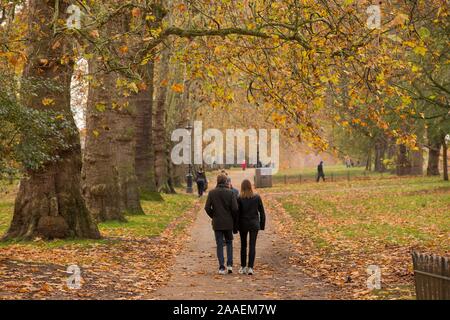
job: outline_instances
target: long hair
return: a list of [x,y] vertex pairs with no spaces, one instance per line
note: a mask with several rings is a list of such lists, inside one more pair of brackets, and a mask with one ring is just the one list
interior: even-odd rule
[[243,198],[251,198],[255,195],[254,194],[251,182],[248,180],[246,179],[242,181],[241,186],[240,197]]

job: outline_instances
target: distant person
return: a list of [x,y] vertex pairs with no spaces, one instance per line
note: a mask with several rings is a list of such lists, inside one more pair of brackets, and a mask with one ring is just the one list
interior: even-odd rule
[[317,168],[318,174],[317,178],[317,182],[319,182],[320,178],[322,178],[324,182],[325,180],[325,176],[323,166],[323,161],[320,161],[320,162]]
[[350,168],[351,164],[351,160],[348,154],[345,158],[345,163],[347,168]]
[[198,192],[198,196],[201,197],[202,197],[203,193],[207,190],[207,180],[206,175],[202,167],[200,167],[198,171],[196,173],[196,180]]
[[242,170],[245,171],[247,166],[246,161],[247,160],[243,160],[242,165]]
[[[239,271],[240,274],[245,274],[252,275],[254,272],[254,265],[256,254],[256,243],[258,232],[265,229],[265,222],[266,218],[263,203],[261,197],[253,192],[252,185],[249,180],[244,180],[241,185],[241,189],[240,196],[238,200],[239,210],[238,225],[241,241],[241,267]],[[248,265],[247,262],[247,239],[249,236],[249,242],[248,249],[249,247]]]
[[239,196],[239,190],[233,187],[232,182],[230,177],[227,177],[227,183],[228,187],[232,190],[236,197],[236,200]]
[[[209,192],[205,206],[205,210],[208,216],[212,218],[212,224],[215,235],[217,250],[217,256],[219,264],[219,274],[233,273],[233,233],[237,233],[237,221],[239,208],[235,194],[227,185],[227,177],[221,173],[217,178],[217,187]],[[227,252],[227,263],[225,268],[225,261],[223,249],[225,243]]]

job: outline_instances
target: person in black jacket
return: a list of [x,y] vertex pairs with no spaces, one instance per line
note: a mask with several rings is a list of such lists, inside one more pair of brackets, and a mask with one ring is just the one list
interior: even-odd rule
[[323,166],[323,161],[321,161],[318,166],[317,169],[318,174],[317,177],[317,182],[319,182],[320,178],[322,178],[324,182],[325,180],[325,176]]
[[206,175],[202,167],[200,167],[198,171],[196,173],[196,180],[198,192],[198,196],[201,197],[206,190],[207,188],[207,180]]
[[[249,180],[244,180],[241,185],[241,189],[240,196],[238,200],[239,212],[238,221],[238,225],[241,241],[241,267],[238,273],[251,275],[255,272],[253,271],[256,252],[256,243],[258,231],[265,229],[265,222],[266,218],[263,203],[261,197],[253,192],[252,185]],[[248,267],[247,264],[247,238],[249,235],[249,248]]]
[[217,256],[219,263],[219,274],[226,274],[223,249],[224,245],[224,239],[227,249],[227,269],[228,273],[232,273],[233,259],[233,233],[237,233],[237,218],[239,207],[238,209],[237,199],[233,191],[227,186],[227,177],[221,174],[217,178],[217,187],[209,192],[205,206],[205,211],[211,218],[217,246]]

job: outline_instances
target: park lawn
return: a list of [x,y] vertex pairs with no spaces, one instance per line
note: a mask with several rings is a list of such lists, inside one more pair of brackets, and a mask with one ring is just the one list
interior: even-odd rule
[[[173,195],[162,195],[162,198],[146,196],[141,202],[146,215],[132,216],[126,215],[128,222],[112,222],[100,223],[99,227],[103,238],[99,240],[75,239],[45,241],[38,239],[31,241],[14,241],[0,242],[0,299],[115,299],[119,298],[138,299],[148,296],[168,279],[167,266],[181,248],[185,238],[183,231],[194,218],[193,210],[199,202],[195,196],[180,193]],[[0,234],[4,234],[8,227],[12,217],[16,186],[3,186],[0,201]],[[81,268],[84,284],[81,290],[69,290],[65,284],[68,276],[66,272],[67,267],[74,264]]]
[[[388,172],[381,173],[370,171],[366,171],[364,166],[347,168],[346,166],[341,164],[333,165],[328,165],[324,164],[324,171],[327,179],[331,179],[332,177],[337,179],[350,177],[384,177],[392,175]],[[276,181],[283,181],[280,179],[286,177],[291,180],[294,179],[298,179],[301,175],[303,180],[314,180],[317,175],[317,167],[315,166],[313,167],[280,169],[274,176]]]
[[[146,215],[126,215],[127,222],[111,221],[99,223],[99,227],[102,237],[107,238],[99,241],[87,240],[58,240],[43,242],[21,242],[24,244],[42,244],[46,246],[53,247],[63,246],[66,244],[71,244],[88,245],[94,243],[105,243],[105,240],[109,240],[114,241],[114,238],[128,237],[135,238],[159,236],[168,226],[171,223],[182,216],[186,211],[194,205],[196,197],[179,192],[176,194],[163,194],[157,197],[146,197],[140,202]],[[11,221],[13,212],[16,187],[2,183],[3,188],[0,197],[0,235],[3,235],[7,230]]]
[[171,223],[182,216],[188,209],[192,207],[196,198],[191,195],[180,193],[175,194],[161,194],[162,201],[156,201],[142,200],[141,205],[146,215],[126,215],[127,222],[119,222],[115,221],[99,223],[99,228],[102,235],[106,237],[120,237],[124,236],[143,237],[152,237],[159,236],[168,226]]
[[[296,246],[301,258],[297,263],[302,264],[311,275],[325,278],[338,286],[354,298],[412,298],[414,294],[412,263],[410,255],[410,249],[447,256],[450,256],[450,183],[442,181],[438,178],[405,178],[399,179],[369,180],[337,183],[290,185],[288,190],[278,187],[262,191],[275,198],[289,218],[281,221],[280,227],[290,238]],[[368,291],[366,283],[368,276],[365,269],[370,265],[379,265],[382,273],[382,290],[373,292]]]

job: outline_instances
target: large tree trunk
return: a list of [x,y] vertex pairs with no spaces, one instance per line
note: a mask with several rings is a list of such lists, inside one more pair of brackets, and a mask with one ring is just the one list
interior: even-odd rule
[[439,162],[441,145],[441,141],[435,141],[431,140],[430,142],[429,140],[429,153],[427,171],[427,176],[438,176],[440,175],[439,168]]
[[135,123],[136,109],[134,103],[128,106],[117,110],[113,113],[113,121],[111,124],[115,135],[114,146],[115,150],[114,155],[114,162],[118,172],[119,189],[120,193],[121,205],[122,210],[128,214],[142,214],[144,213],[140,203],[140,194],[138,186],[138,181],[136,176],[135,163],[136,134]]
[[385,157],[386,149],[386,143],[383,139],[379,139],[375,144],[375,162],[374,167],[376,172],[385,172],[386,168],[384,162],[383,162]]
[[135,158],[136,168],[136,174],[140,190],[144,192],[152,192],[156,191],[154,162],[152,137],[153,123],[153,105],[154,83],[154,62],[150,61],[143,71],[143,78],[146,88],[138,93],[135,98],[136,104],[136,154]]
[[169,181],[169,177],[167,161],[166,124],[166,106],[168,79],[167,79],[169,72],[170,49],[165,47],[162,51],[158,69],[159,79],[157,94],[155,116],[153,145],[155,157],[155,178],[158,191],[170,192]]
[[418,149],[420,150],[415,150],[411,152],[411,174],[414,175],[423,175],[423,153],[422,149]]
[[[90,82],[88,99],[87,122],[87,131],[85,157],[83,169],[83,193],[89,208],[99,221],[112,220],[125,220],[124,214],[142,214],[138,186],[135,169],[135,118],[136,114],[135,101],[136,94],[128,85],[128,80],[121,78],[119,73],[108,70],[105,64],[96,57],[89,62],[90,74],[95,75],[95,79]],[[125,31],[128,26],[127,16],[118,15],[105,26],[104,36],[111,37],[118,31]],[[118,46],[124,43],[113,43]]]
[[402,144],[398,146],[397,165],[397,175],[402,176],[411,174],[411,163],[409,160],[407,147]]
[[[40,237],[45,239],[75,237],[86,238],[99,238],[100,234],[96,225],[86,207],[80,192],[81,153],[79,137],[70,107],[70,83],[73,70],[73,61],[63,64],[63,56],[72,54],[70,42],[62,36],[54,36],[50,17],[54,16],[54,3],[42,0],[36,0],[29,3],[28,9],[29,29],[28,39],[33,41],[27,48],[27,61],[23,75],[24,79],[35,78],[31,81],[54,81],[62,88],[62,92],[54,89],[50,86],[42,86],[26,103],[31,108],[42,108],[42,100],[46,98],[54,100],[52,104],[44,107],[60,112],[64,117],[70,127],[66,131],[68,147],[63,150],[56,150],[54,156],[60,157],[57,161],[44,164],[42,168],[36,171],[28,170],[25,178],[21,181],[19,191],[16,199],[13,219],[10,227],[5,236],[6,239],[16,238],[29,239]],[[64,18],[69,1],[59,1],[60,18]]]

